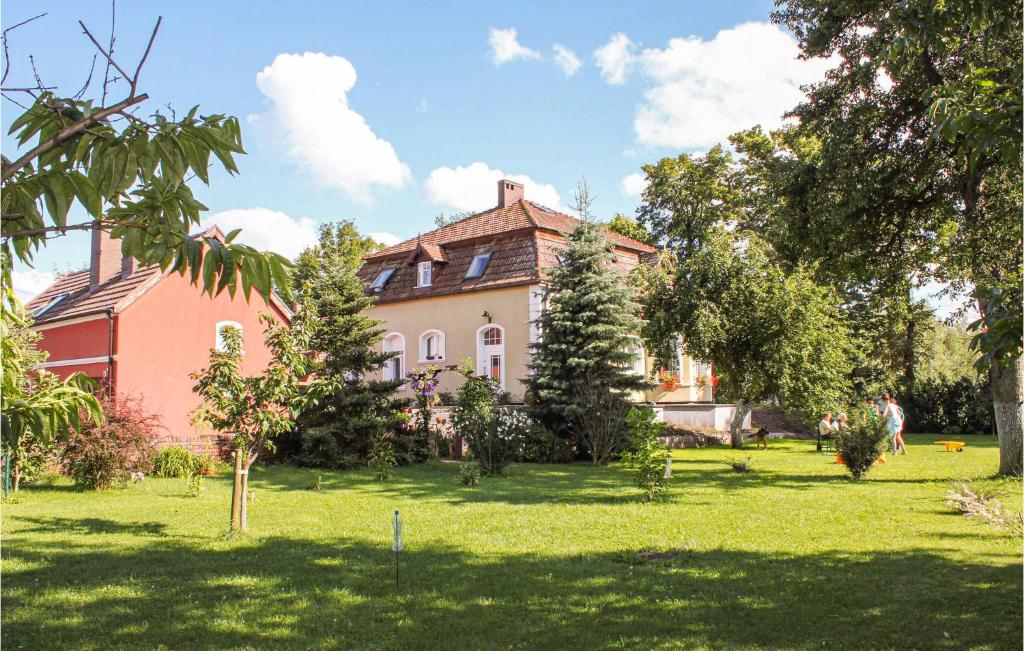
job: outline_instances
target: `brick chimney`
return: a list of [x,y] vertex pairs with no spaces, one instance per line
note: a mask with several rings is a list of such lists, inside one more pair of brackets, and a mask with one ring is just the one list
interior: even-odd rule
[[121,276],[126,279],[132,275],[137,269],[137,262],[134,257],[126,256],[122,256],[121,261]]
[[94,227],[92,231],[89,286],[91,292],[107,281],[123,273],[120,249],[120,242],[112,239],[107,231]]
[[498,181],[498,207],[502,208],[512,204],[524,198],[524,185],[507,179],[503,179]]

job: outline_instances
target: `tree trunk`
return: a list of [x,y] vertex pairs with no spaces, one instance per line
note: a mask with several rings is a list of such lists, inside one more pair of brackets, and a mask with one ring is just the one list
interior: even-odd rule
[[242,471],[242,477],[240,513],[240,529],[243,533],[248,531],[248,519],[247,521],[249,499],[248,488],[249,468],[247,468]]
[[993,363],[990,373],[991,388],[1000,453],[999,473],[1006,475],[1019,475],[1022,471],[1022,454],[1024,454],[1024,433],[1022,433],[1022,399],[1024,399],[1024,389],[1022,367],[1023,355],[1005,368]]
[[240,500],[242,485],[242,458],[240,451],[236,450],[233,454],[234,458],[234,470],[233,485],[231,503],[230,531],[238,531],[240,524],[240,518],[241,504]]
[[739,449],[743,447],[743,440],[742,429],[744,421],[751,408],[751,404],[741,399],[736,401],[736,410],[730,428],[730,440],[732,448]]
[[13,476],[12,491],[13,493],[17,493],[19,489],[21,473],[20,469],[17,464],[14,464]]

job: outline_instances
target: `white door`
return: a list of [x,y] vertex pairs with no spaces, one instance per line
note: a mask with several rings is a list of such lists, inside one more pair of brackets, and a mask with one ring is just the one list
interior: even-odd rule
[[491,324],[479,329],[477,337],[478,342],[477,367],[477,375],[489,377],[497,381],[501,389],[505,390],[505,343],[504,328]]

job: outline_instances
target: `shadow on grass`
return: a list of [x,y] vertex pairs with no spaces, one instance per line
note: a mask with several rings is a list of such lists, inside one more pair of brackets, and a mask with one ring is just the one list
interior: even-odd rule
[[97,518],[39,518],[28,516],[18,517],[19,523],[27,523],[34,526],[19,526],[19,533],[51,533],[56,532],[73,535],[98,534],[117,534],[148,535],[152,536],[165,535],[166,525],[158,522],[121,522]]
[[[1020,644],[1022,579],[1019,565],[998,566],[958,562],[929,551],[864,554],[772,555],[741,551],[685,551],[672,560],[637,564],[634,550],[588,556],[476,555],[449,548],[408,546],[402,558],[403,586],[394,588],[394,558],[383,539],[377,546],[346,539],[325,542],[279,538],[254,539],[216,549],[199,549],[177,539],[142,540],[128,551],[53,542],[26,543],[19,534],[4,542],[3,625],[6,644],[28,648],[80,647],[103,648],[223,648],[232,647],[449,648],[746,647],[807,648],[825,645],[846,648],[968,647],[1012,648]],[[38,527],[66,527],[66,521],[36,519]]]

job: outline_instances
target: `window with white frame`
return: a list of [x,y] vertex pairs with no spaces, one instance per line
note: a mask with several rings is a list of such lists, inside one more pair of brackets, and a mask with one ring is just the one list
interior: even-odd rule
[[405,367],[404,352],[405,347],[404,338],[400,333],[390,333],[384,338],[383,349],[385,353],[393,353],[393,355],[385,364],[383,370],[383,376],[385,380],[400,380],[404,378],[404,371]]
[[[229,328],[235,328],[241,336],[244,332],[241,324],[233,321],[219,321],[215,327],[215,347],[218,352],[224,352],[227,350],[224,335],[224,331]],[[244,353],[244,349],[239,352]]]
[[418,262],[417,269],[417,287],[426,287],[432,285],[432,265],[431,261]]
[[505,388],[505,363],[504,330],[501,326],[493,325],[484,325],[477,332],[477,375],[493,378],[503,391]]
[[444,348],[445,342],[445,337],[443,332],[439,330],[428,330],[421,335],[420,340],[420,346],[419,361],[426,362],[443,360],[445,356],[445,352]]

